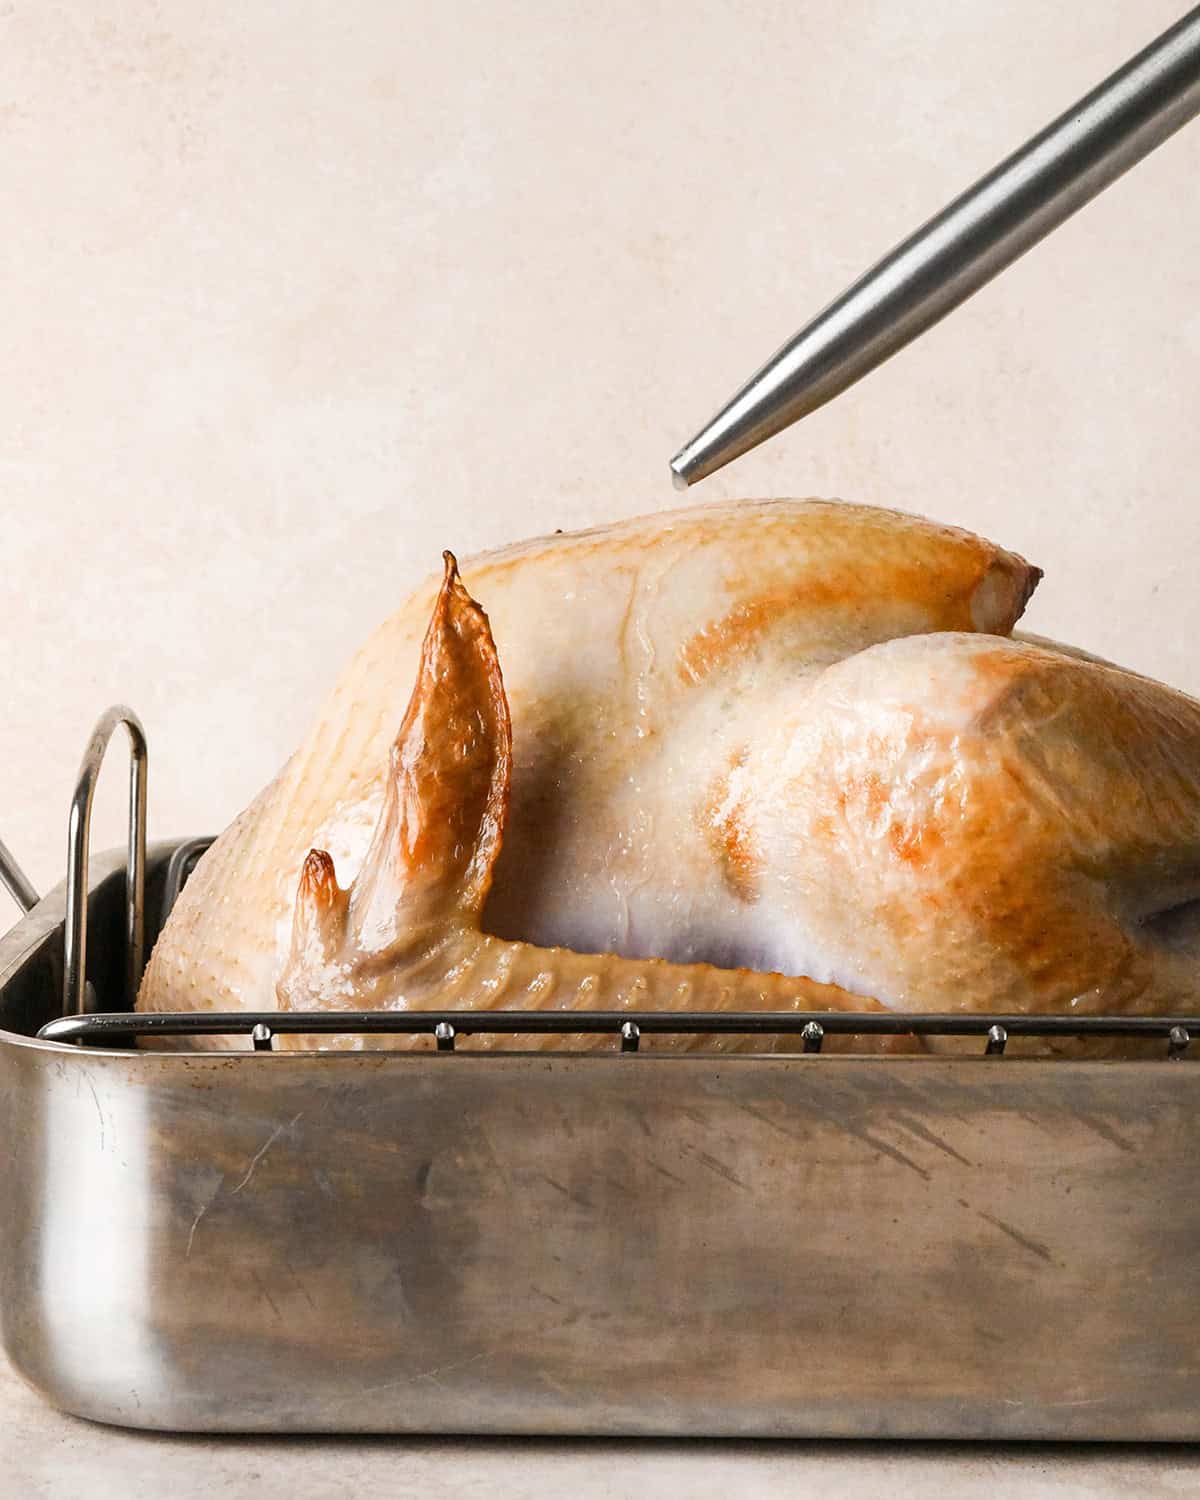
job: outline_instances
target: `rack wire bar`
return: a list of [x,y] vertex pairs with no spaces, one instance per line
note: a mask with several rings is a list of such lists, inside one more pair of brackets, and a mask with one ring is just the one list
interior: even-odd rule
[[7,890],[24,914],[32,910],[40,898],[36,890],[4,842],[0,839],[0,882]]
[[989,1055],[1001,1054],[1000,1034],[1005,1043],[1012,1037],[1135,1038],[1167,1040],[1173,1056],[1181,1056],[1191,1036],[1200,1031],[1200,1016],[1099,1016],[849,1012],[783,1013],[760,1011],[696,1012],[638,1011],[500,1011],[436,1010],[387,1012],[346,1010],[278,1012],[117,1012],[67,1016],[46,1023],[37,1034],[42,1041],[98,1044],[141,1037],[244,1036],[253,1040],[289,1034],[433,1035],[442,1051],[454,1051],[456,1039],[474,1034],[537,1035],[611,1035],[632,1052],[629,1042],[648,1035],[801,1035],[808,1051],[819,1052],[821,1039],[829,1035],[889,1036],[896,1035],[985,1037]]

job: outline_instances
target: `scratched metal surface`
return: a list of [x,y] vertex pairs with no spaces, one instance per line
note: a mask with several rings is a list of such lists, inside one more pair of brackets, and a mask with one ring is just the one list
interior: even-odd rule
[[[7,1355],[24,1377],[65,1410],[119,1424],[195,1430],[1116,1438],[1200,1438],[1200,1364],[1192,1273],[1200,1232],[1193,1069],[1160,1061],[1107,1063],[925,1058],[369,1054],[133,1054],[58,1047],[0,1033],[0,1316]],[[39,1018],[27,976],[50,959],[52,924],[0,964],[0,1021],[21,1030]]]

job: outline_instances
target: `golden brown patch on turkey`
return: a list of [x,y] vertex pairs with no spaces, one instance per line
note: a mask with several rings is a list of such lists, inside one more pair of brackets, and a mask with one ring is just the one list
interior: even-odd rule
[[[907,865],[922,865],[936,856],[945,839],[939,816],[932,810],[927,816],[916,813],[913,808],[901,809],[893,801],[893,786],[880,773],[872,771],[861,774],[844,775],[833,789],[833,806],[842,827],[849,825],[863,833],[884,840],[895,858]],[[827,817],[823,817],[813,827],[824,837],[834,837],[833,825]],[[876,736],[876,757],[883,760],[882,741]]]
[[[877,607],[886,613],[888,626],[880,631],[881,640],[893,631],[898,606],[911,605],[915,629],[931,631],[974,631],[987,626],[1006,632],[1017,621],[1040,573],[1017,559],[1009,560],[990,545],[973,538],[956,538],[952,547],[936,531],[930,536],[914,535],[911,557],[901,560],[891,552],[874,561],[870,555],[851,561],[833,558],[803,581],[752,592],[753,580],[734,578],[728,583],[731,594],[744,596],[724,614],[693,634],[679,649],[676,672],[685,684],[694,685],[757,648],[770,633],[802,613],[840,610],[867,615]],[[975,611],[985,579],[991,592],[986,611],[991,618],[981,621]]]
[[896,858],[907,864],[925,863],[936,855],[943,842],[941,830],[932,822],[917,824],[910,822],[895,821],[890,826],[888,832],[889,847]]
[[802,590],[778,588],[740,603],[725,615],[694,634],[679,648],[677,667],[680,678],[689,685],[697,685],[714,671],[736,657],[745,654],[785,617],[801,608],[831,608],[838,602],[834,588],[825,582],[812,582]]
[[873,772],[860,776],[846,776],[836,788],[835,801],[839,810],[844,814],[853,809],[857,810],[860,804],[870,820],[875,821],[886,807],[889,795],[879,775]]
[[732,793],[732,772],[745,763],[746,755],[743,749],[732,757],[729,770],[720,774],[713,783],[700,816],[701,825],[727,888],[742,902],[751,903],[758,899],[758,880],[761,870],[761,860],[754,847],[746,815],[745,798]]

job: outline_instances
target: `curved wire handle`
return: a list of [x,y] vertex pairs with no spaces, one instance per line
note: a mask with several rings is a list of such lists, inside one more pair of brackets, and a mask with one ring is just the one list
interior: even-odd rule
[[145,877],[148,757],[145,732],[135,712],[120,704],[109,709],[97,723],[84,753],[70,810],[67,873],[66,915],[64,934],[64,1015],[85,1013],[86,954],[90,825],[96,784],[112,734],[120,723],[127,727],[130,743],[130,781],[128,859],[126,878],[126,981],[128,1001],[132,1006],[140,984],[144,955],[144,897]]

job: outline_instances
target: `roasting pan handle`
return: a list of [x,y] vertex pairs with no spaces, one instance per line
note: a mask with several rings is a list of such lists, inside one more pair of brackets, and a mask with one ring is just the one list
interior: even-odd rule
[[37,891],[28,879],[7,846],[0,839],[0,882],[9,892],[23,914],[28,913],[37,903],[40,898]]
[[144,957],[144,919],[148,757],[146,737],[140,721],[130,708],[119,705],[111,708],[98,720],[84,753],[70,810],[67,871],[66,915],[64,937],[64,1015],[81,1014],[85,1011],[86,954],[90,825],[96,785],[107,748],[117,725],[125,725],[130,743],[130,777],[128,854],[126,877],[126,980],[128,1004],[133,1006],[140,983]]

